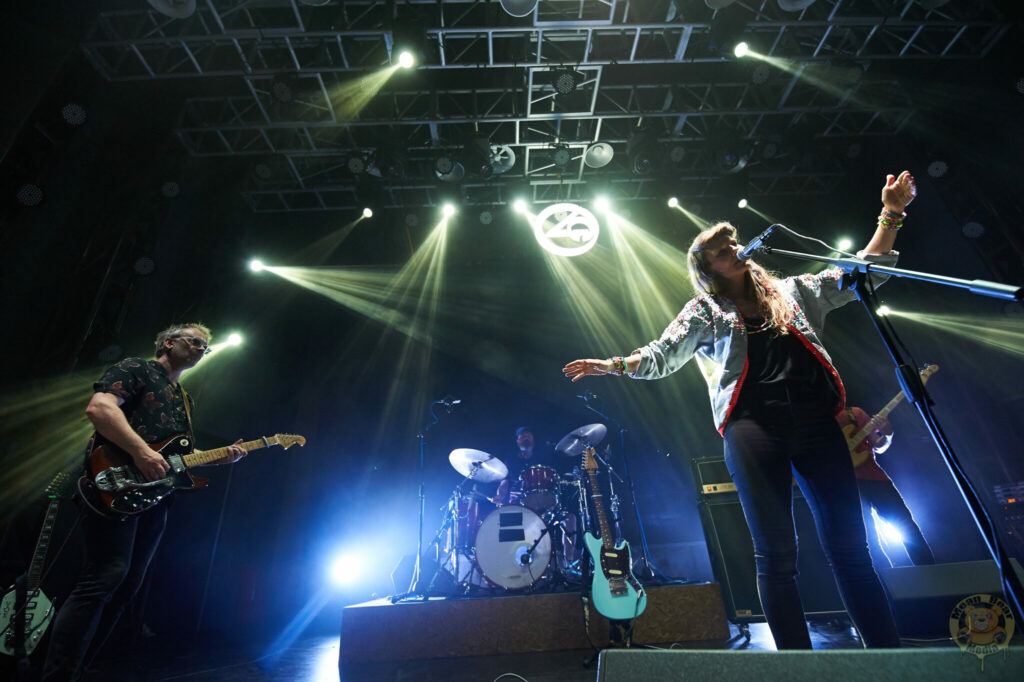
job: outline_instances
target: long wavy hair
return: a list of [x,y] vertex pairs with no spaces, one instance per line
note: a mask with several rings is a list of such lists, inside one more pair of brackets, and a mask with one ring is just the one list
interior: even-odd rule
[[[776,335],[787,334],[787,327],[793,320],[793,311],[785,297],[778,293],[778,277],[750,259],[746,282],[746,287],[758,304],[759,312],[768,322]],[[721,292],[722,282],[711,269],[709,260],[705,250],[708,243],[721,237],[736,238],[736,228],[728,222],[719,222],[699,233],[690,246],[688,253],[688,267],[691,282],[696,292],[719,298],[726,298]]]

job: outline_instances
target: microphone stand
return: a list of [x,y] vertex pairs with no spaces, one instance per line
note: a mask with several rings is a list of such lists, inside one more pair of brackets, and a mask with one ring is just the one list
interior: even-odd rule
[[934,402],[926,391],[917,369],[906,364],[898,350],[894,331],[889,320],[877,312],[877,301],[869,273],[875,272],[965,289],[977,294],[1000,299],[1021,301],[1024,297],[1024,288],[981,280],[966,280],[878,265],[860,258],[831,258],[763,246],[762,251],[799,260],[827,263],[840,268],[846,273],[839,286],[849,288],[864,306],[875,328],[887,349],[894,364],[898,381],[909,402],[917,409],[954,480],[999,570],[1005,595],[1018,614],[1023,613],[1024,595],[1020,579],[1012,568],[1009,557],[987,512],[975,488],[967,476],[931,409]]
[[426,433],[440,421],[434,410],[434,406],[444,401],[431,401],[430,412],[432,419],[417,436],[419,443],[419,465],[420,479],[418,497],[419,501],[417,547],[410,587],[407,592],[393,596],[389,599],[393,603],[412,599],[427,600],[428,596],[425,592],[420,592],[421,572],[421,561],[423,546],[423,531],[425,508],[424,442]]
[[585,400],[585,407],[603,419],[615,424],[619,430],[620,447],[623,461],[623,469],[641,540],[641,555],[639,559],[643,564],[641,579],[653,579],[659,576],[664,580],[669,581],[668,577],[652,562],[645,530],[634,491],[633,481],[629,469],[625,445],[625,436],[627,429],[617,420],[592,406],[589,400]]

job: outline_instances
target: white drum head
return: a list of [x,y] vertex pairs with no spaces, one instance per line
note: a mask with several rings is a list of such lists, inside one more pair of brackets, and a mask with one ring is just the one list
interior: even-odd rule
[[481,572],[486,580],[496,586],[509,590],[524,589],[533,585],[545,574],[551,557],[551,535],[545,532],[545,522],[531,509],[517,505],[506,505],[494,510],[484,519],[477,533],[476,560]]

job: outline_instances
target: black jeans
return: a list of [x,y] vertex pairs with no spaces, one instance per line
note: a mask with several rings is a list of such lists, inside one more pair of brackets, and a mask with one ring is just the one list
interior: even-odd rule
[[882,556],[874,556],[875,561],[891,567],[891,562],[879,540],[871,512],[872,506],[880,518],[889,523],[899,531],[903,539],[902,543],[913,565],[930,565],[935,563],[935,559],[929,546],[900,493],[891,480],[876,480],[858,479],[858,485],[862,502],[869,546],[873,552],[878,551]]
[[811,643],[797,585],[797,541],[792,510],[792,480],[795,475],[814,518],[823,549],[832,566],[847,611],[867,647],[899,647],[899,640],[887,598],[870,560],[856,482],[846,442],[828,401],[784,391],[768,397],[755,394],[753,399],[742,399],[724,429],[726,462],[732,476],[753,540],[759,597],[778,649],[810,649]]
[[42,677],[43,682],[77,680],[84,665],[89,663],[107,639],[125,608],[138,592],[165,529],[168,505],[164,504],[123,521],[101,517],[87,509],[82,510],[82,527],[85,537],[83,565],[74,588],[56,614]]

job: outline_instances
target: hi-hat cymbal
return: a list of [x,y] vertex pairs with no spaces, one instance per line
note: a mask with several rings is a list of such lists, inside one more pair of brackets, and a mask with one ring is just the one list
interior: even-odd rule
[[502,480],[507,476],[508,472],[506,465],[499,459],[485,452],[468,448],[457,448],[450,453],[449,460],[453,467],[463,476],[478,482],[490,482]]
[[579,456],[588,446],[595,446],[601,442],[607,433],[607,427],[603,424],[595,423],[579,427],[562,438],[556,446],[556,450],[568,456]]

